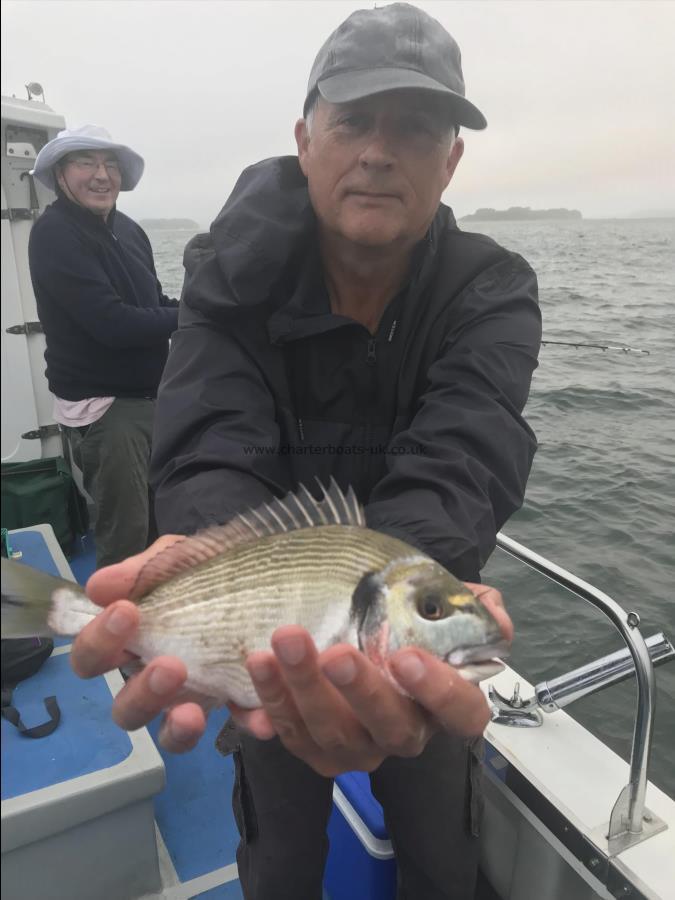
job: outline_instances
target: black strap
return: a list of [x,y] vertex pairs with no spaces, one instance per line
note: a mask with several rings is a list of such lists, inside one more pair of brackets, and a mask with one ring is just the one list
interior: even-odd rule
[[50,717],[50,720],[40,725],[30,728],[26,728],[21,719],[19,712],[13,706],[3,706],[2,711],[2,716],[18,729],[23,736],[30,738],[39,738],[44,737],[50,734],[56,729],[59,724],[61,715],[55,696],[51,696],[43,700],[46,709]]

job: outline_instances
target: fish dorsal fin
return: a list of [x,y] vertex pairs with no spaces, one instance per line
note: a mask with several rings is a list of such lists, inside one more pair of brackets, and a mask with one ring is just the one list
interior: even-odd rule
[[181,538],[148,561],[141,570],[129,596],[130,601],[138,601],[156,587],[181,573],[228,551],[263,538],[306,528],[330,525],[346,525],[356,527],[366,527],[364,513],[351,486],[345,495],[332,477],[328,490],[317,480],[323,494],[323,500],[316,500],[304,485],[300,485],[298,491],[236,515],[225,524],[211,526],[187,537]]

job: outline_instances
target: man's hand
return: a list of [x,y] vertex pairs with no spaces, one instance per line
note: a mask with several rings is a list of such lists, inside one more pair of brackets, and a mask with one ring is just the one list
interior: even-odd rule
[[[135,658],[124,649],[139,623],[139,611],[133,603],[119,598],[128,596],[143,565],[152,557],[179,539],[178,535],[164,535],[144,552],[121,563],[99,570],[87,582],[87,592],[93,601],[105,607],[104,611],[84,628],[73,644],[71,662],[74,670],[80,677],[89,678],[126,665]],[[194,703],[174,704],[187,676],[185,665],[179,659],[167,656],[154,659],[145,669],[130,679],[116,697],[113,706],[113,719],[124,729],[133,730],[144,726],[163,710],[168,709],[160,734],[161,744],[171,752],[184,752],[193,748],[205,730],[206,720],[202,708]]]
[[[489,711],[482,692],[445,663],[422,650],[413,648],[399,650],[390,660],[391,673],[411,698],[403,696],[365,656],[349,645],[338,645],[318,654],[309,634],[297,626],[289,626],[276,630],[272,642],[273,653],[251,653],[246,664],[262,703],[261,709],[246,710],[230,705],[234,720],[258,738],[267,739],[278,734],[285,747],[322,775],[331,776],[354,769],[373,771],[387,755],[412,756],[419,755],[434,732],[440,728],[464,737],[480,735],[489,720]],[[470,587],[494,614],[506,639],[511,641],[514,631],[498,590],[471,583]]]

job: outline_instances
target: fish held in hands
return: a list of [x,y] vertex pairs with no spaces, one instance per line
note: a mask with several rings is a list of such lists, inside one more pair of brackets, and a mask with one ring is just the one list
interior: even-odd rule
[[[149,560],[141,570],[129,597],[140,608],[140,625],[126,648],[146,664],[159,655],[178,656],[187,666],[186,689],[209,699],[215,706],[230,701],[248,709],[261,705],[244,664],[252,651],[269,650],[273,632],[282,625],[297,624],[309,631],[319,652],[338,642],[352,643],[388,675],[388,657],[400,647],[417,645],[457,668],[462,676],[475,682],[502,670],[495,657],[505,655],[508,648],[496,620],[477,597],[438,563],[402,541],[366,527],[364,514],[351,488],[345,496],[334,481],[319,502],[306,489],[238,515],[224,525],[211,527],[178,541]],[[2,559],[2,638],[46,634],[75,635],[101,611],[76,584],[44,574],[19,563]]]

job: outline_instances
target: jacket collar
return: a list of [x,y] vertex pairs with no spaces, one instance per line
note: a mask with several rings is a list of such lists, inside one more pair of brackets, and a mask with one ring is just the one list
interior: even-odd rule
[[[311,248],[298,274],[288,301],[272,313],[268,321],[268,333],[272,344],[284,343],[342,327],[355,324],[353,319],[332,313],[330,309],[330,303],[323,276],[318,247],[313,239]],[[431,270],[430,258],[433,254],[433,244],[430,231],[414,250],[408,279],[386,309],[382,321],[388,321],[391,308],[408,305],[408,298],[417,295],[428,278]]]
[[113,207],[106,220],[67,198],[63,193],[58,193],[56,201],[52,205],[89,229],[104,228],[110,231],[114,231],[114,226],[116,214],[116,207]]

